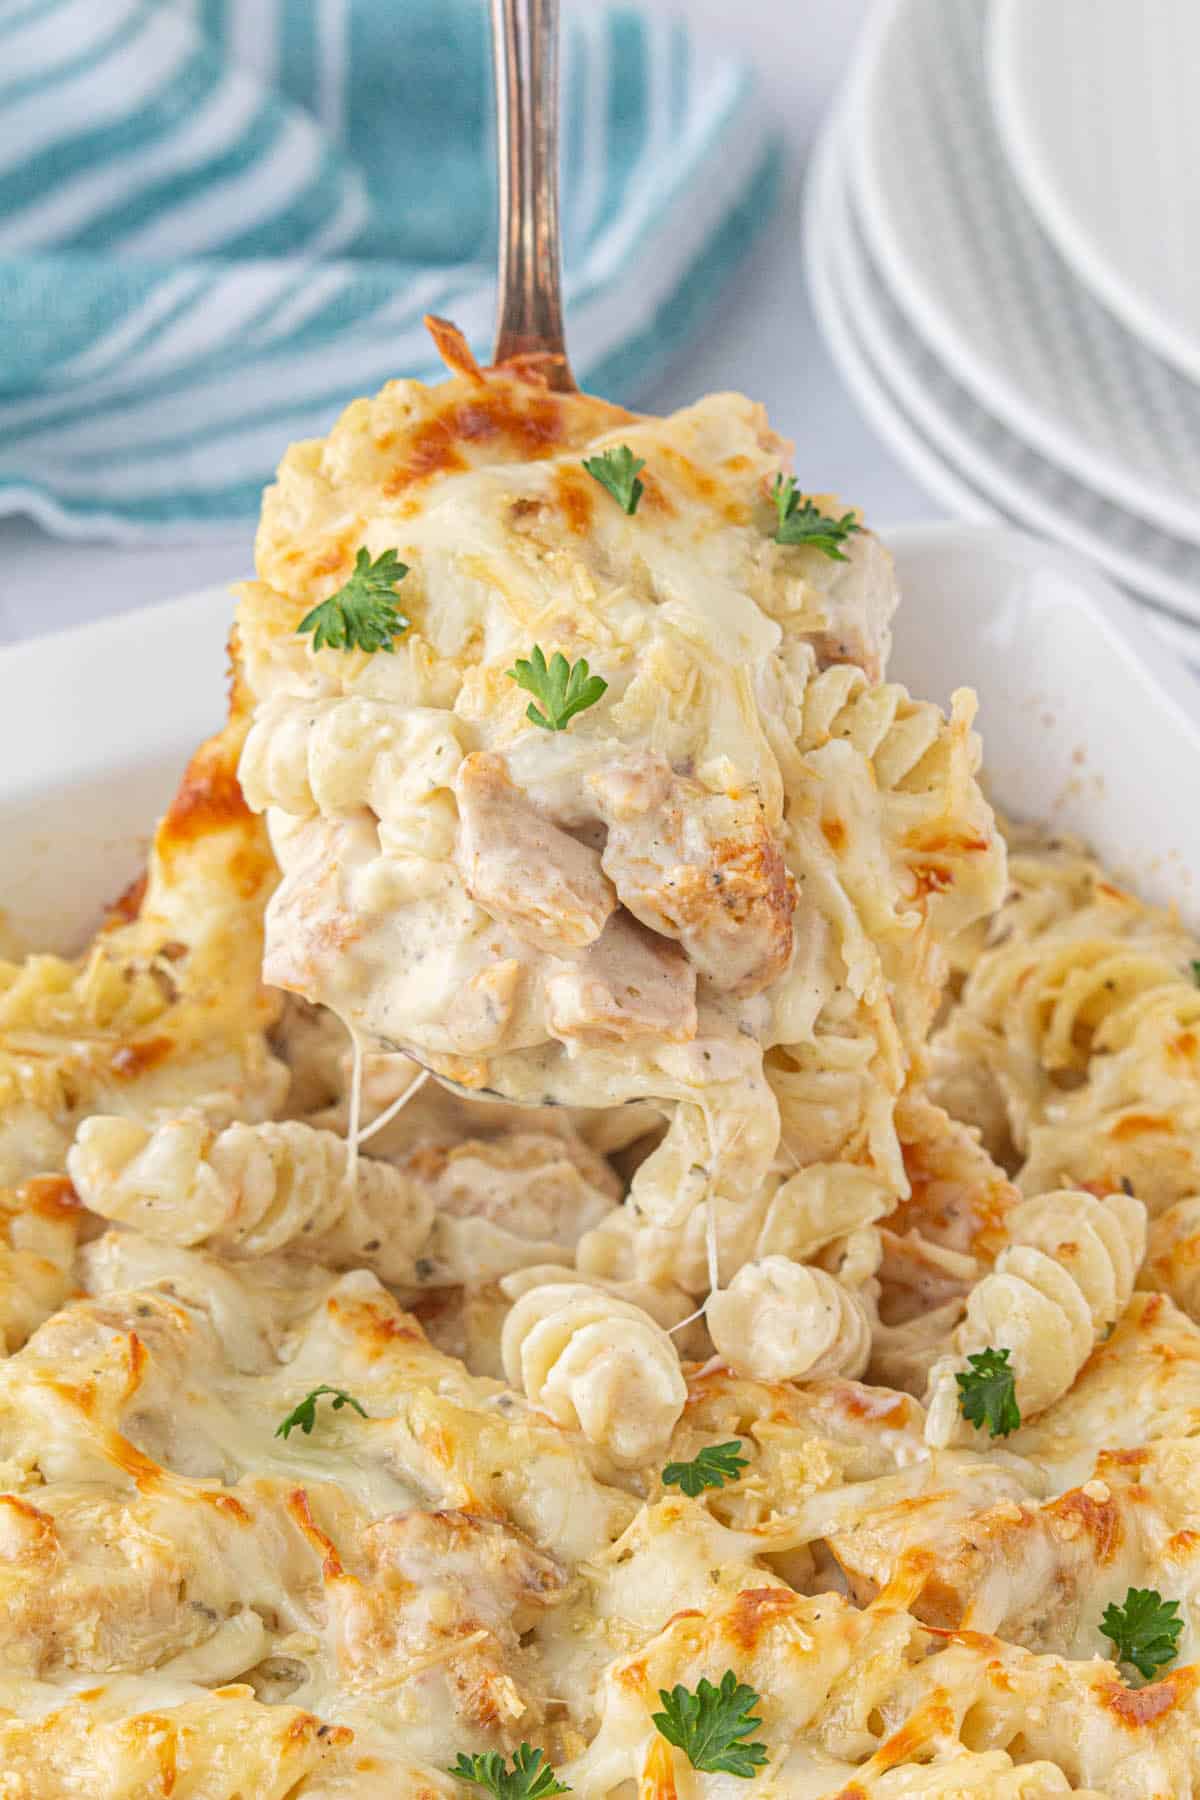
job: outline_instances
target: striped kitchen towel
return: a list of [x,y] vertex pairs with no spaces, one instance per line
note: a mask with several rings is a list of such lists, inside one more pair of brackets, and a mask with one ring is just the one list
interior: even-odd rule
[[[483,0],[0,0],[0,512],[26,511],[55,532],[129,539],[193,536],[253,518],[261,489],[289,440],[323,433],[346,401],[397,374],[436,374],[422,313],[449,315],[486,354],[494,316],[495,210],[490,51]],[[579,377],[610,397],[631,401],[654,368],[695,328],[770,210],[778,178],[778,144],[754,100],[746,70],[696,44],[680,25],[655,12],[609,9],[585,2],[570,14],[564,42],[564,228],[570,344]]]

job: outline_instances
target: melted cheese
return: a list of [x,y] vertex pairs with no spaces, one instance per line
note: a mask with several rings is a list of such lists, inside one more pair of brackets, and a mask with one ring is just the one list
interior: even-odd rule
[[[772,543],[769,485],[785,450],[746,400],[720,395],[661,422],[546,390],[528,367],[480,373],[445,332],[459,374],[438,390],[397,383],[288,456],[263,512],[258,581],[244,592],[230,726],[199,753],[154,841],[147,877],[81,957],[0,966],[0,1800],[455,1800],[455,1758],[534,1745],[585,1800],[963,1800],[1181,1800],[1200,1794],[1200,1328],[1192,1322],[1200,1111],[1188,934],[1117,889],[1081,851],[1016,835],[1011,892],[994,920],[1005,857],[978,789],[972,699],[956,695],[949,718],[884,679],[892,580],[885,551],[863,531],[842,563]],[[400,600],[413,622],[390,656],[315,652],[294,627],[341,583],[360,545],[410,564]],[[752,1780],[694,1766],[654,1726],[663,1691],[730,1673],[750,1686],[764,1762]],[[1000,1441],[946,1421],[938,1359],[996,1341],[1015,1353],[1022,1426]],[[588,659],[610,687],[564,734],[538,732],[506,670],[535,643]],[[1179,1601],[1180,1655],[1144,1688],[1113,1666],[1099,1619],[1133,1585]],[[622,441],[646,459],[644,503],[630,519],[579,466],[584,455]],[[736,1440],[738,1477],[689,1495],[665,1468]]]
[[[897,1198],[905,1188],[891,1116],[939,998],[942,940],[1000,897],[1003,853],[976,785],[971,698],[958,696],[950,720],[880,680],[894,595],[888,557],[867,531],[853,536],[843,561],[773,543],[769,485],[786,451],[757,408],[736,395],[714,396],[666,420],[636,419],[581,397],[551,395],[523,370],[480,372],[455,353],[461,373],[438,389],[402,382],[348,411],[325,444],[293,450],[265,504],[257,551],[261,580],[244,594],[239,624],[256,711],[241,767],[250,803],[266,812],[284,877],[267,913],[265,970],[271,982],[325,1003],[374,1043],[404,1049],[448,1080],[524,1102],[578,1106],[653,1101],[669,1116],[668,1137],[635,1173],[635,1224],[678,1231],[694,1212],[751,1196],[768,1176],[781,1131],[799,1160],[868,1163]],[[401,556],[408,628],[387,657],[313,650],[294,628],[305,611],[337,589],[360,546]],[[536,729],[509,671],[534,643],[588,660],[609,688],[560,735]],[[793,1065],[814,1082],[850,1066],[844,1133],[826,1152],[809,1128]],[[645,460],[643,501],[628,517],[581,465],[618,442]]]

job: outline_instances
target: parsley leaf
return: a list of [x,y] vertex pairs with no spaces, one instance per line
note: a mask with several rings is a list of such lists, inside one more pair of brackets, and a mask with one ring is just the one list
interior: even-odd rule
[[307,614],[297,628],[298,633],[312,632],[314,649],[362,650],[370,654],[377,650],[393,653],[393,638],[408,628],[410,620],[396,608],[394,589],[408,572],[408,567],[399,561],[396,550],[386,550],[372,563],[365,546],[357,551],[353,573],[338,591]]
[[737,1741],[763,1722],[750,1711],[761,1702],[754,1690],[738,1682],[733,1671],[728,1669],[717,1687],[702,1677],[694,1694],[678,1684],[672,1691],[659,1690],[665,1711],[652,1715],[652,1721],[664,1739],[683,1750],[694,1768],[708,1772],[721,1772],[747,1779],[767,1760],[767,1747],[761,1743],[741,1743]]
[[571,718],[595,704],[607,690],[608,683],[600,677],[590,675],[587,660],[581,658],[570,668],[562,652],[555,652],[548,666],[540,646],[535,644],[529,660],[518,660],[515,667],[506,672],[520,688],[534,695],[545,709],[544,713],[531,703],[526,710],[526,718],[543,729],[558,731],[565,730]]
[[1117,1661],[1132,1664],[1146,1680],[1152,1678],[1160,1667],[1174,1660],[1178,1653],[1178,1641],[1183,1625],[1177,1600],[1166,1602],[1156,1590],[1129,1587],[1122,1608],[1110,1603],[1102,1617],[1100,1629],[1114,1644]]
[[1190,965],[1193,982],[1196,986],[1200,987],[1200,960],[1192,960]]
[[571,1792],[569,1788],[557,1780],[553,1767],[547,1762],[543,1763],[543,1751],[523,1742],[513,1756],[513,1769],[509,1771],[503,1756],[495,1751],[468,1757],[460,1752],[455,1766],[448,1771],[459,1780],[483,1786],[498,1800],[544,1800],[548,1796]]
[[802,497],[792,476],[776,475],[771,493],[777,512],[777,525],[773,537],[775,542],[785,545],[804,545],[818,550],[833,560],[848,561],[840,547],[850,535],[863,529],[850,511],[838,519],[823,515],[812,501]]
[[621,445],[582,462],[584,469],[609,492],[627,514],[634,515],[644,490],[644,484],[636,477],[645,466],[645,460],[635,457],[629,446]]
[[1019,1427],[1021,1418],[1015,1395],[1015,1371],[1011,1368],[1009,1348],[989,1349],[967,1356],[970,1372],[956,1374],[955,1379],[960,1391],[960,1405],[963,1417],[978,1429],[986,1424],[992,1438],[1008,1435]]
[[313,1431],[316,1419],[316,1404],[319,1398],[325,1395],[334,1395],[333,1408],[335,1412],[346,1406],[352,1406],[364,1419],[369,1416],[358,1400],[343,1390],[322,1383],[310,1392],[277,1427],[274,1436],[287,1439],[293,1429],[298,1428],[307,1436]]
[[662,1477],[663,1486],[678,1485],[684,1494],[695,1498],[703,1489],[723,1487],[726,1483],[738,1480],[743,1469],[748,1466],[748,1459],[740,1457],[741,1439],[703,1447],[693,1461],[672,1463],[663,1468]]

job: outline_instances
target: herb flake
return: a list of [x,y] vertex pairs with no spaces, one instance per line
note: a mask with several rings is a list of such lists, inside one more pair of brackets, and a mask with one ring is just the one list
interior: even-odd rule
[[526,710],[526,718],[544,730],[564,731],[573,717],[595,704],[607,690],[608,683],[601,677],[591,675],[586,659],[581,658],[572,667],[561,652],[555,652],[548,665],[541,647],[535,643],[528,660],[518,660],[515,667],[505,672],[521,689],[534,695],[541,703],[543,710],[531,703]]
[[628,515],[634,514],[644,491],[644,485],[637,475],[646,466],[645,459],[636,457],[627,445],[621,445],[582,461],[583,468],[606,489]]
[[735,1439],[720,1444],[704,1446],[692,1461],[667,1464],[662,1473],[663,1486],[677,1485],[685,1495],[695,1498],[705,1489],[718,1489],[739,1479],[743,1469],[748,1466],[748,1459],[740,1456],[741,1440]]
[[310,1435],[315,1427],[317,1401],[324,1396],[333,1396],[332,1410],[336,1412],[347,1406],[354,1408],[365,1420],[368,1416],[365,1409],[358,1400],[344,1390],[322,1383],[310,1392],[279,1424],[274,1435],[286,1440],[293,1429],[299,1428],[305,1435]]
[[960,1391],[960,1405],[963,1417],[978,1429],[986,1425],[992,1438],[1009,1435],[1020,1426],[1021,1417],[1015,1394],[1015,1372],[1011,1366],[1009,1348],[989,1349],[967,1356],[969,1371],[956,1373],[955,1379]]
[[776,508],[777,522],[773,537],[778,544],[805,546],[815,549],[833,560],[848,561],[841,548],[851,535],[862,529],[853,512],[846,512],[840,519],[824,515],[812,500],[801,495],[792,476],[776,475],[770,494]]
[[553,1767],[543,1760],[544,1752],[522,1741],[513,1758],[513,1768],[509,1770],[505,1759],[498,1751],[468,1756],[460,1753],[454,1766],[448,1772],[459,1780],[484,1787],[498,1800],[545,1800],[549,1796],[570,1792],[567,1786],[558,1781]]
[[1115,1660],[1133,1665],[1146,1680],[1154,1678],[1158,1669],[1174,1660],[1178,1653],[1178,1642],[1184,1622],[1179,1616],[1179,1601],[1167,1601],[1155,1590],[1129,1587],[1122,1607],[1111,1603],[1103,1614],[1100,1629],[1115,1645]]
[[652,1721],[664,1739],[682,1750],[695,1769],[750,1779],[768,1758],[765,1743],[739,1741],[763,1723],[752,1711],[761,1703],[754,1690],[738,1682],[733,1670],[726,1671],[718,1687],[702,1677],[694,1694],[677,1684],[672,1691],[659,1690],[664,1712],[652,1714]]
[[400,562],[394,549],[385,550],[373,563],[365,546],[357,551],[353,572],[338,591],[312,610],[299,622],[297,633],[312,633],[314,649],[361,650],[369,654],[379,650],[394,653],[393,639],[408,628],[410,619],[396,608],[394,587],[408,574],[408,566]]

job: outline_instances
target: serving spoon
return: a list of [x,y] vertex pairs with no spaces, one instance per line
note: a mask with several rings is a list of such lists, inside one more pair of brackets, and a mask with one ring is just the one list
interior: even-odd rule
[[[578,392],[567,353],[563,318],[558,191],[559,96],[558,72],[559,0],[491,0],[499,172],[499,268],[497,319],[493,363],[534,356],[549,387],[556,392]],[[429,1067],[408,1044],[393,1047],[450,1090],[473,1100],[512,1101],[502,1092],[486,1088],[468,1088]],[[385,1123],[383,1114],[367,1129],[372,1132]],[[545,1099],[524,1104],[557,1104]],[[415,1085],[394,1105],[398,1109]]]
[[577,391],[566,349],[562,307],[558,189],[559,95],[558,76],[559,0],[491,0],[499,160],[499,290],[494,362],[536,355],[550,387],[559,392]]

